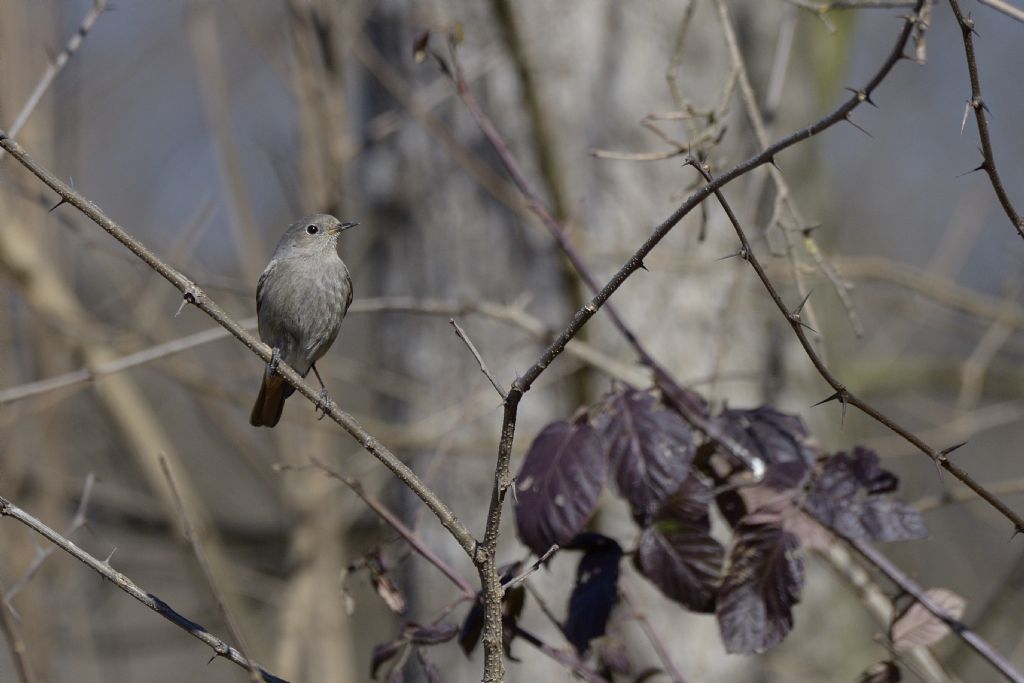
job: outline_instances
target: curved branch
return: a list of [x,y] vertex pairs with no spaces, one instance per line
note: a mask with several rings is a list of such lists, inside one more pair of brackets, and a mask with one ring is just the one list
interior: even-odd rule
[[995,162],[986,113],[987,107],[982,98],[979,74],[973,41],[974,27],[974,20],[964,15],[957,0],[950,0],[950,5],[961,30],[965,50],[965,54],[971,85],[972,96],[967,106],[974,111],[980,140],[983,159],[980,169],[985,171],[1001,206],[1020,236],[1024,239],[1024,218],[1017,212],[1010,199],[1003,184]]
[[[23,147],[0,129],[0,146],[61,197],[61,203],[71,204],[183,293],[183,303],[191,303],[208,315],[265,362],[272,359],[272,350],[231,317],[200,288],[183,274],[167,264],[105,214],[99,208],[29,156]],[[373,455],[394,473],[396,477],[423,501],[471,558],[476,548],[476,541],[469,529],[462,523],[432,489],[425,485],[410,468],[368,432],[349,414],[332,405],[325,413],[349,433],[362,447]],[[278,371],[288,383],[315,405],[319,405],[319,391],[315,389],[287,364],[282,363]]]

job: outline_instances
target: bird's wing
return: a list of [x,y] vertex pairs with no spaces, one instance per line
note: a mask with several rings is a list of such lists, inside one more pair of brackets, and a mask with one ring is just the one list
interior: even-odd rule
[[271,260],[260,276],[258,282],[256,295],[257,305],[257,314],[259,314],[263,296],[263,289],[267,280],[275,269],[277,262],[276,260]]

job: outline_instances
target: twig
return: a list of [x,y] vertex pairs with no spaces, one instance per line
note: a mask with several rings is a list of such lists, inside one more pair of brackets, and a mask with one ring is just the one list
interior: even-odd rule
[[[743,228],[729,204],[720,190],[714,189],[715,196],[725,212],[741,243],[741,251],[744,258],[751,265],[773,302],[786,319],[818,373],[835,391],[834,395],[825,400],[837,400],[844,406],[848,404],[854,406],[916,447],[980,496],[1012,523],[1016,532],[1024,532],[1024,520],[962,469],[949,459],[948,452],[934,448],[870,404],[855,395],[833,375],[816,351],[804,331],[804,324],[798,311],[792,311],[788,308],[754,252]],[[692,164],[710,185],[713,179],[707,169],[698,163]]]
[[35,683],[36,679],[26,645],[19,626],[14,617],[14,612],[6,601],[0,601],[0,630],[2,630],[10,651],[19,683]]
[[534,573],[556,552],[561,548],[557,544],[553,544],[547,551],[520,574],[502,583],[503,590],[507,590],[521,583]]
[[515,623],[512,627],[513,635],[520,637],[554,660],[558,662],[578,675],[584,680],[590,683],[609,683],[609,681],[595,671],[586,666],[579,658],[560,649],[555,648],[544,642],[534,634]]
[[[88,382],[231,336],[230,332],[220,325],[212,328],[166,342],[91,367],[86,367],[46,379],[34,381],[0,390],[0,406],[9,403]],[[349,310],[349,314],[388,311],[432,316],[477,315],[520,328],[538,341],[549,342],[553,337],[553,332],[545,323],[517,305],[507,305],[484,301],[462,301],[400,297],[381,297],[354,301]],[[574,340],[565,351],[611,376],[624,382],[637,384],[644,383],[647,378],[641,368],[627,365],[583,341]],[[248,330],[256,329],[256,317],[239,320],[239,325]]]
[[[409,545],[415,551],[444,574],[452,583],[460,589],[465,596],[474,597],[477,591],[467,580],[460,575],[446,562],[420,540],[411,529],[406,526],[395,514],[375,498],[367,494],[361,482],[332,468],[315,458],[310,458],[311,464],[333,478],[341,482],[360,498],[364,503],[403,538]],[[277,469],[286,469],[286,466],[278,466]]]
[[248,666],[251,682],[256,683],[261,682],[261,674],[256,664],[248,655],[249,651],[239,625],[229,608],[223,594],[218,586],[216,578],[200,541],[197,537],[189,519],[184,504],[176,486],[165,455],[159,454],[159,463],[172,493],[182,527],[185,540],[190,544],[196,560],[205,578],[217,605],[218,609]]
[[[5,606],[10,607],[12,600],[22,588],[29,583],[42,567],[46,560],[55,551],[55,547],[51,546],[39,551],[27,570],[13,585],[2,594],[2,600]],[[79,529],[87,525],[86,513],[92,494],[96,476],[90,472],[86,478],[76,512],[64,535],[69,538]]]
[[839,536],[855,551],[880,571],[902,591],[911,596],[929,612],[949,626],[953,632],[1008,680],[1018,683],[1024,683],[1024,677],[986,641],[964,624],[947,613],[930,598],[921,587],[915,583],[874,546],[866,541],[849,539]]
[[1001,206],[1012,224],[1023,239],[1024,237],[1024,219],[1014,207],[1004,187],[995,162],[986,113],[987,108],[982,97],[979,73],[974,47],[973,37],[975,24],[974,20],[964,15],[957,0],[948,0],[961,30],[972,93],[969,105],[974,111],[980,140],[983,159],[979,169],[985,171]]
[[[162,276],[182,293],[185,301],[194,305],[226,329],[256,355],[266,362],[271,362],[272,350],[245,329],[222,309],[200,288],[183,274],[167,264],[110,218],[96,206],[30,157],[22,146],[0,129],[0,146],[53,190],[67,203],[75,207]],[[429,487],[425,486],[411,469],[371,435],[350,415],[333,404],[326,413],[343,428],[366,450],[376,457],[424,502],[452,535],[467,554],[474,556],[477,543],[470,531]],[[293,387],[315,405],[319,405],[319,393],[287,364],[281,363],[278,373]]]
[[667,675],[671,678],[674,683],[686,683],[684,678],[672,659],[665,644],[644,613],[637,608],[629,593],[625,587],[620,585],[619,592],[625,604],[631,611],[631,615],[640,625],[646,637],[652,646]]
[[[243,668],[249,669],[249,662],[240,652],[209,632],[202,626],[174,610],[166,603],[151,593],[146,592],[125,575],[113,569],[108,561],[101,561],[83,550],[75,544],[5,498],[0,495],[0,517],[11,517],[49,540],[61,549],[93,569],[102,577],[150,609],[210,647],[216,656],[222,657]],[[287,683],[287,681],[271,674],[261,667],[262,679],[268,683]]]
[[[37,84],[10,127],[8,133],[12,138],[17,136],[41,100],[43,96],[69,61],[72,55],[79,49],[88,33],[107,5],[107,0],[95,0],[93,6],[85,16],[77,30],[68,41],[65,47],[47,67]],[[4,155],[4,150],[0,150],[0,160]]]
[[981,4],[986,5],[1003,13],[1018,21],[1024,22],[1024,10],[1017,7],[1004,0],[978,0]]
[[[915,23],[913,17],[907,17],[891,52],[864,88],[824,117],[765,148],[760,153],[707,182],[670,215],[601,289],[597,290],[596,281],[587,278],[585,268],[558,222],[547,211],[523,175],[503,140],[472,96],[456,57],[454,41],[448,40],[453,62],[450,67],[438,58],[446,72],[452,73],[459,94],[505,165],[514,182],[527,199],[527,204],[550,230],[589,286],[598,291],[593,298],[578,310],[569,324],[529,369],[514,381],[506,398],[493,485],[484,536],[473,557],[480,573],[484,596],[485,620],[484,636],[485,664],[484,680],[488,683],[500,681],[504,676],[502,644],[502,592],[495,559],[501,513],[506,493],[512,482],[510,462],[519,402],[539,376],[562,352],[568,343],[629,277],[643,266],[643,260],[680,221],[714,192],[729,182],[773,160],[783,150],[816,135],[843,120],[869,97],[901,58]],[[674,385],[676,381],[645,353],[634,335],[618,320],[618,329],[655,372],[657,378]],[[699,411],[675,401],[676,407],[691,421],[699,420]],[[727,438],[711,424],[708,433]],[[745,460],[751,466],[756,466],[759,461]],[[612,308],[608,315],[616,323]],[[738,448],[736,453],[744,453],[747,449]]]
[[459,325],[454,318],[450,318],[449,322],[453,327],[457,335],[465,344],[476,360],[479,366],[481,371],[487,378],[503,400],[507,399],[507,393],[501,386],[490,371],[487,366],[481,355],[464,330]]

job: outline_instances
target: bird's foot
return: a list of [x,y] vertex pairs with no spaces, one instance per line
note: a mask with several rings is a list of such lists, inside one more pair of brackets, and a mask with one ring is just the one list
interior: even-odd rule
[[315,404],[317,414],[319,415],[317,419],[322,420],[329,413],[333,406],[333,402],[326,388],[322,388]]
[[281,353],[279,348],[273,346],[272,351],[272,357],[268,365],[268,369],[271,375],[276,373],[280,364],[281,358]]

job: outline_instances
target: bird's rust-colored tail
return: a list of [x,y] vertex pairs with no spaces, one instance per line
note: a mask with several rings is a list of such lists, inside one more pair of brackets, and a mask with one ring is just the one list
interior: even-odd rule
[[287,383],[281,375],[265,371],[258,396],[251,412],[250,421],[251,425],[256,426],[274,427],[278,422],[282,414],[285,400],[294,390],[292,386]]

